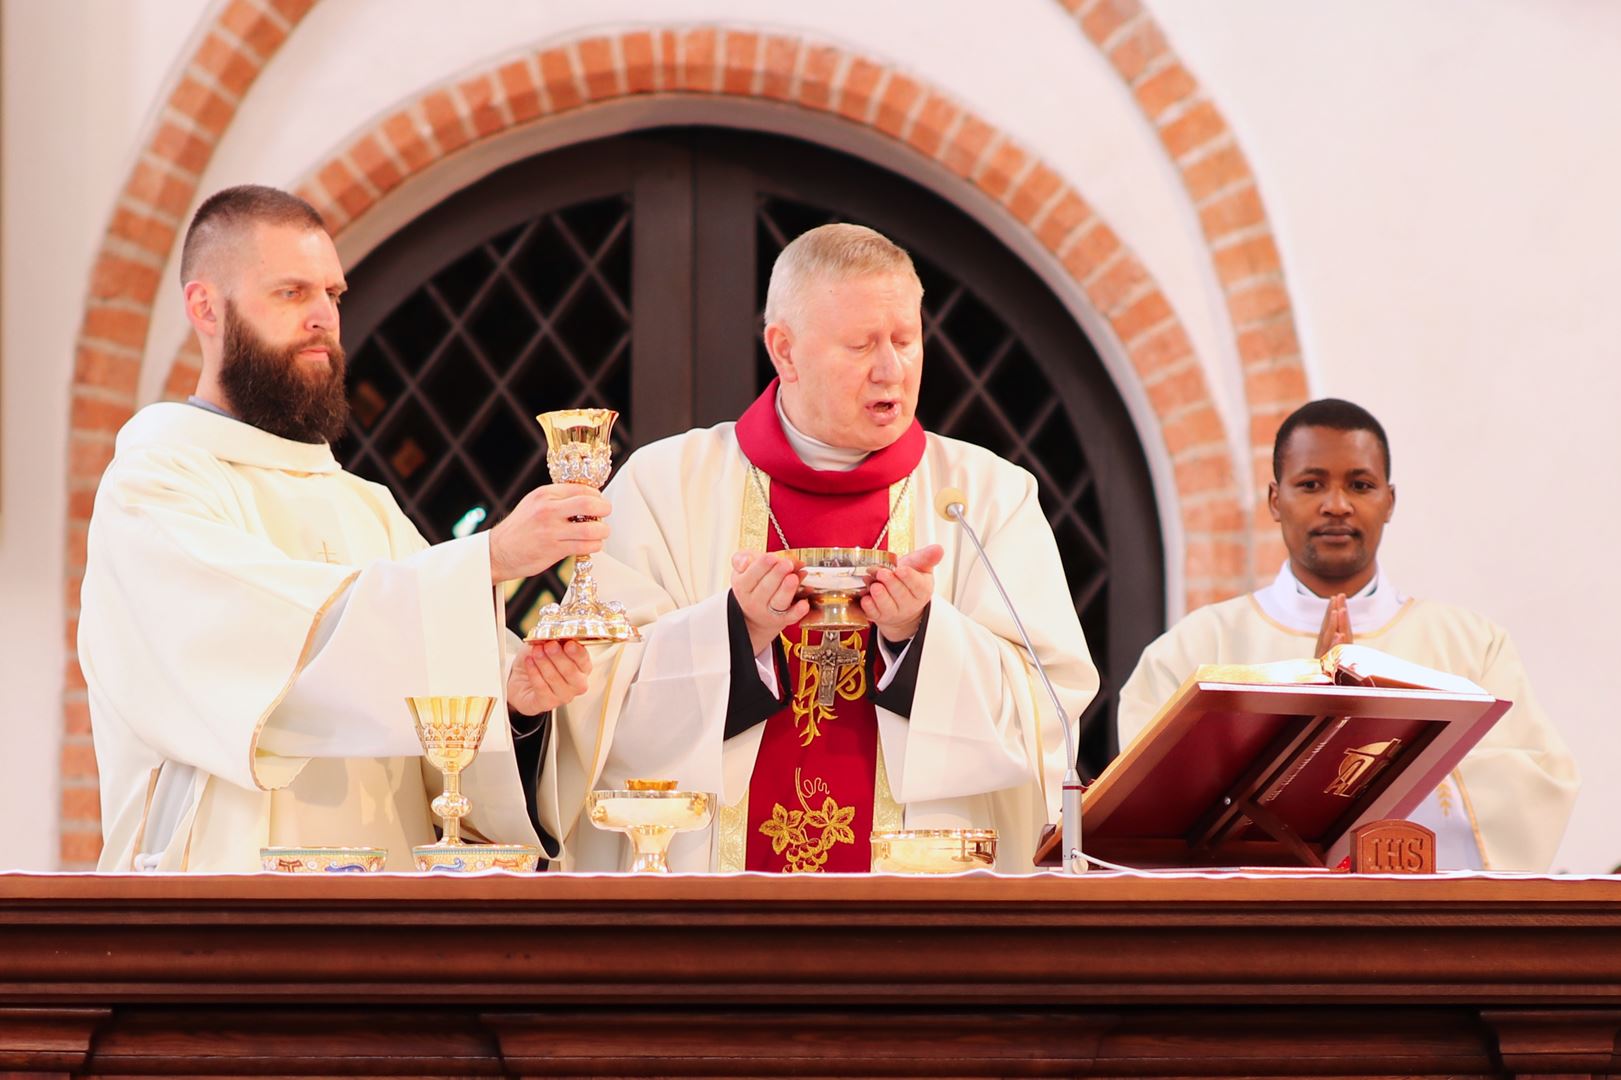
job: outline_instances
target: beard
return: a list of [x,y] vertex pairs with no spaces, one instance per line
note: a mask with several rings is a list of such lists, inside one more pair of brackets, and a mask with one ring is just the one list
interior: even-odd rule
[[1372,560],[1364,538],[1358,535],[1348,550],[1329,552],[1321,550],[1310,536],[1301,553],[1300,563],[1313,573],[1326,581],[1342,581],[1353,577],[1363,571]]
[[[274,346],[257,334],[241,317],[230,300],[226,300],[220,385],[235,418],[279,437],[305,443],[331,443],[343,434],[349,412],[345,388],[345,354],[334,336],[317,333],[284,347]],[[325,369],[303,370],[297,354],[302,350],[317,347],[326,349],[329,361]]]

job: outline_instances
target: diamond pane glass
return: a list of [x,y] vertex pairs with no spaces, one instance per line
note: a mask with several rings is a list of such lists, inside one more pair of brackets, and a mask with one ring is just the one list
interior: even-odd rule
[[[630,389],[631,217],[628,196],[618,194],[539,215],[453,255],[429,280],[385,316],[370,337],[354,346],[350,374],[351,421],[341,448],[347,468],[387,484],[425,537],[435,543],[450,539],[456,526],[487,528],[504,517],[531,488],[547,482],[544,436],[532,416],[542,410],[606,406],[622,414],[614,435],[620,461],[631,438]],[[520,628],[539,603],[563,594],[571,567],[564,565],[521,584],[508,598],[509,623]]]

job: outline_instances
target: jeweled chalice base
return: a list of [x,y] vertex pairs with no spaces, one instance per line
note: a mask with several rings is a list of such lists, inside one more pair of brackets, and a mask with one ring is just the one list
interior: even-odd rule
[[423,872],[468,873],[501,870],[517,873],[533,873],[542,854],[538,847],[523,845],[484,845],[464,844],[450,845],[436,844],[415,846],[412,850],[418,870]]
[[540,619],[525,638],[529,642],[562,641],[572,640],[583,643],[633,642],[642,640],[639,630],[622,615],[556,615],[548,616],[543,609]]
[[871,870],[875,873],[918,874],[951,874],[995,869],[997,834],[995,829],[941,829],[929,830],[875,831],[871,834],[872,854]]

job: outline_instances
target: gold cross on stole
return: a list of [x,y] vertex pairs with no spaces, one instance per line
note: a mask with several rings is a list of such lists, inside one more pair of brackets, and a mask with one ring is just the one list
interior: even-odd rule
[[336,553],[330,550],[326,542],[323,540],[319,554],[324,563],[332,564],[336,561],[334,557]]
[[800,650],[799,657],[802,663],[810,663],[818,669],[818,704],[825,709],[833,706],[838,685],[852,666],[859,663],[862,658],[861,652],[842,645],[839,632],[824,631],[821,643],[813,648]]

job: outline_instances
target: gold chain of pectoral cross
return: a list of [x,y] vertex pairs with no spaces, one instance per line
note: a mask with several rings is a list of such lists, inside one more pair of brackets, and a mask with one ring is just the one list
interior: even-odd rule
[[838,631],[823,631],[820,643],[813,646],[804,641],[793,643],[784,633],[782,640],[787,658],[798,661],[798,673],[791,705],[796,728],[800,734],[802,747],[809,746],[820,733],[822,723],[833,720],[837,698],[851,701],[860,699],[866,693],[866,673],[862,631],[855,631],[843,636]]
[[[749,474],[764,507],[768,518],[784,550],[788,550],[792,548],[778,519],[771,508],[769,496],[761,478],[761,472],[758,467],[750,464]],[[892,503],[890,514],[877,538],[869,548],[873,549],[882,549],[893,521],[895,509],[902,505],[911,481],[909,474],[903,482],[900,490]]]

